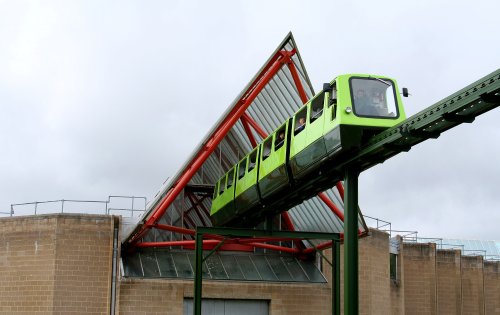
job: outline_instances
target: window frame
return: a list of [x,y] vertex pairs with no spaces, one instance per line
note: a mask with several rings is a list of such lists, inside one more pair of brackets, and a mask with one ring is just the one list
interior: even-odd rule
[[[309,121],[310,124],[314,123],[319,118],[323,115],[324,109],[324,104],[326,92],[322,92],[319,94],[310,102]],[[318,103],[317,100],[318,100],[321,99],[320,111],[313,117],[313,106],[315,106],[315,109]]]
[[[275,133],[274,136],[275,140],[273,142],[273,147],[275,152],[283,147],[286,141],[287,135],[287,127],[286,123],[281,126],[278,129]],[[283,132],[284,134],[284,139],[278,143],[278,136],[280,132]]]
[[[247,174],[256,168],[259,156],[259,147],[257,147],[249,154],[248,159],[247,168]],[[252,163],[252,155],[254,158],[253,165],[251,165]],[[252,167],[251,169],[249,168]]]
[[[293,132],[295,137],[296,136],[306,129],[307,125],[307,114],[308,106],[303,106],[303,108],[299,110],[299,111],[295,113],[293,121],[294,132]],[[304,118],[305,122],[302,129],[299,130],[299,128],[303,125],[297,126],[297,125],[300,118]],[[303,117],[302,116],[303,112],[304,113]]]
[[[226,189],[225,190],[226,184],[226,180],[227,176],[224,176],[220,179],[219,184],[219,196],[220,196],[224,193]],[[223,183],[224,181],[224,185]]]
[[[269,137],[262,143],[262,161],[266,160],[272,154],[273,150],[273,136]],[[269,143],[269,151],[267,155],[266,154],[266,145],[268,145]]]
[[226,183],[226,190],[230,189],[233,186],[234,182],[234,177],[235,167],[232,167],[227,173],[226,178],[227,176]]
[[[240,180],[246,175],[247,171],[247,166],[249,158],[249,156],[246,156],[245,158],[238,163],[238,180]],[[244,163],[244,167],[242,169],[242,163]],[[243,170],[243,175],[242,173]]]
[[[400,117],[399,102],[396,92],[396,87],[395,83],[392,79],[386,78],[363,77],[359,76],[353,76],[349,78],[348,82],[351,100],[351,107],[352,105],[354,115],[358,117],[367,118],[386,119],[395,120]],[[381,80],[386,81],[391,83],[391,86],[395,103],[396,115],[394,116],[385,116],[367,115],[357,114],[354,98],[354,91],[352,81],[354,80],[369,80],[376,81]]]

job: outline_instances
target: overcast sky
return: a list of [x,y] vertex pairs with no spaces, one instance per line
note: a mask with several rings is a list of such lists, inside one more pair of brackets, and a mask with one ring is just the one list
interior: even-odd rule
[[[371,73],[392,76],[413,95],[404,101],[408,115],[414,114],[500,67],[500,42],[498,32],[499,1],[310,1],[28,1],[0,1],[0,211],[9,211],[11,203],[64,199],[106,199],[108,195],[132,195],[152,198],[166,178],[173,175],[192,150],[253,76],[288,32],[292,31],[315,89],[341,73]],[[473,124],[463,125],[365,172],[360,179],[360,205],[364,213],[392,222],[393,229],[418,230],[420,236],[500,240],[500,142],[500,108],[476,119]]]

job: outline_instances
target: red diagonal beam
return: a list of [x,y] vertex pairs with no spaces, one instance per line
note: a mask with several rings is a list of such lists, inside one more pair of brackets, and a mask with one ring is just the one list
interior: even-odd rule
[[280,69],[283,64],[280,60],[284,58],[279,54],[274,56],[272,63],[264,69],[263,73],[247,91],[244,96],[230,112],[217,129],[211,136],[195,158],[191,162],[177,181],[167,193],[163,199],[156,208],[153,214],[133,237],[129,242],[136,243],[153,225],[159,221],[171,204],[192,178],[201,166],[208,158],[229,131],[243,114],[264,87]]
[[[292,75],[292,77],[297,88],[298,92],[303,104],[307,103],[308,99],[303,86],[299,77],[297,70],[293,62],[290,57],[287,62],[287,65]],[[340,219],[344,222],[344,215],[332,201],[328,197],[324,192],[318,194],[318,196],[329,209]],[[341,186],[340,181],[336,184],[343,201],[343,186],[341,192],[338,186]]]
[[288,253],[297,254],[301,252],[299,249],[275,245],[263,243],[247,243],[247,245],[251,245],[251,246],[260,248],[273,250],[278,251],[286,252]]
[[[145,248],[152,247],[160,247],[181,246],[190,246],[190,245],[194,246],[195,242],[195,240],[186,240],[182,241],[176,241],[154,242],[145,242],[137,243],[136,246],[139,247]],[[215,245],[219,244],[222,240],[203,240],[203,245]]]
[[268,135],[259,125],[259,124],[252,119],[246,112],[245,114],[244,112],[243,117],[252,127],[259,135],[262,139],[265,139]]
[[[322,250],[331,247],[333,242],[332,241],[328,241],[323,243],[322,243],[314,247],[311,247],[304,250],[303,253],[306,254],[311,253],[317,250]],[[366,232],[361,232],[359,229],[358,232],[358,237],[365,236],[369,233]],[[340,240],[343,241],[344,237],[344,233],[340,233]]]
[[250,128],[250,126],[245,116],[246,113],[244,113],[240,119],[244,128],[245,132],[246,133],[253,148],[254,148],[257,146],[257,142]]
[[339,209],[328,197],[325,193],[319,193],[318,196],[323,203],[342,221],[344,221],[344,215]]
[[[184,246],[190,248],[194,248],[195,244],[195,240],[184,240],[182,241],[176,241],[154,242],[145,242],[137,243],[136,246],[142,248],[161,247]],[[263,243],[247,243],[244,245],[240,245],[242,250],[247,250],[249,246],[272,250],[279,251],[296,254],[301,252],[300,250],[292,248],[286,247]],[[214,246],[219,244],[222,240],[203,240],[203,246]],[[233,240],[224,240],[224,244],[231,245],[232,245],[229,250],[234,250],[239,248],[233,245],[238,243]],[[223,246],[220,248],[224,248],[224,245]]]
[[302,252],[305,254],[313,253],[313,252],[317,250],[321,250],[326,249],[331,247],[333,243],[332,241],[328,241],[320,244],[315,247],[316,248],[312,247],[307,248]]
[[[192,229],[183,228],[175,226],[168,225],[162,224],[157,224],[152,227],[159,229],[167,231],[169,231],[182,234],[186,234],[194,236],[196,233],[196,231]],[[223,240],[221,239],[225,238],[219,235],[210,234],[206,234],[205,237],[214,239],[219,240]]]
[[[257,132],[263,139],[267,138],[268,134],[261,128],[259,124],[252,119],[247,113],[243,113],[243,117]],[[288,229],[295,232],[295,228],[291,218],[288,212],[281,212],[282,216]],[[296,242],[296,245],[299,249],[302,245],[303,244],[297,243]]]
[[291,58],[291,56],[289,56],[287,61],[287,65],[291,73],[293,79],[298,91],[300,97],[304,105],[308,100],[308,99],[297,71],[296,67]]
[[341,182],[340,181],[336,183],[336,187],[343,202],[344,200],[344,188]]
[[191,229],[183,228],[175,226],[168,225],[162,224],[157,224],[153,227],[162,230],[174,232],[182,234],[188,234],[194,236],[196,233],[196,231]]

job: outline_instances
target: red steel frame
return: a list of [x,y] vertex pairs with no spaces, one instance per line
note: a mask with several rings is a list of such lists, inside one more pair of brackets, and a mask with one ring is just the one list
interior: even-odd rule
[[[267,138],[267,133],[246,113],[247,109],[262,90],[284,65],[286,64],[291,74],[301,100],[305,104],[308,100],[307,96],[292,58],[296,53],[295,48],[291,51],[281,50],[273,57],[260,74],[214,132],[210,136],[206,143],[183,172],[177,181],[158,204],[154,210],[153,214],[133,237],[130,242],[134,247],[159,247],[182,246],[188,248],[194,248],[194,240],[159,242],[138,242],[151,228],[155,228],[193,236],[196,232],[192,229],[182,228],[158,223],[168,208],[189,182],[234,125],[240,120],[252,146],[256,147],[258,143],[251,129],[255,130],[262,139]],[[301,242],[295,242],[296,248],[275,245],[264,243],[270,241],[278,241],[275,239],[258,238],[249,240],[239,239],[226,240],[219,250],[252,250],[256,247],[291,253],[310,253],[320,249],[331,247],[331,242],[325,242],[313,248],[305,248]],[[318,197],[340,220],[344,221],[344,215],[325,193],[319,193]],[[202,206],[201,201],[195,200],[194,195],[188,194],[192,207],[203,224],[207,224],[203,216],[199,211],[198,206]],[[209,239],[203,241],[203,246],[208,249],[216,246],[222,241],[222,237],[212,234]],[[286,210],[282,215],[283,221],[288,230],[295,231],[294,223]],[[343,201],[344,198],[344,188],[339,181],[336,186]],[[183,218],[195,228],[195,224],[185,212]],[[288,239],[280,241],[289,241],[293,239]],[[202,207],[205,212],[208,211]]]

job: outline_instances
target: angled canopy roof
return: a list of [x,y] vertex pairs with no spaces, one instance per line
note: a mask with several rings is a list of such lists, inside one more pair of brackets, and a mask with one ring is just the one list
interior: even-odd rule
[[[185,240],[196,226],[211,226],[209,211],[211,204],[212,188],[219,178],[235,164],[269,133],[279,126],[310,98],[315,94],[309,79],[293,36],[289,33],[263,66],[231,104],[222,116],[202,140],[185,163],[173,177],[163,185],[155,197],[149,204],[145,213],[138,225],[126,237],[125,242],[134,246],[146,242],[166,246],[177,240]],[[283,229],[303,231],[330,232],[343,232],[343,189],[340,182],[337,187],[306,201],[282,214]],[[360,215],[360,226],[363,231],[367,230],[365,223]]]

